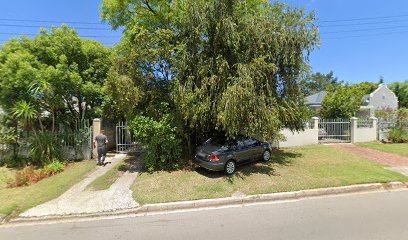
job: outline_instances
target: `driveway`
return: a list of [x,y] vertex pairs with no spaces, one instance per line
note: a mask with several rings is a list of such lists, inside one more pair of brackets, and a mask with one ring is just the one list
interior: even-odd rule
[[387,166],[386,170],[387,169],[398,172],[404,175],[408,176],[408,158],[396,154],[383,152],[378,150],[357,146],[353,144],[331,144],[330,146],[340,150],[360,156]]
[[20,215],[22,217],[37,217],[63,215],[78,215],[104,212],[134,208],[140,205],[133,200],[131,188],[130,187],[134,181],[137,174],[137,172],[125,172],[109,189],[100,191],[95,191],[87,189],[87,186],[96,179],[101,176],[121,162],[126,156],[125,154],[118,154],[113,157],[107,158],[106,162],[110,162],[105,167],[99,166],[97,170],[92,173],[83,180],[75,185],[70,189],[59,197],[55,199],[28,210]]

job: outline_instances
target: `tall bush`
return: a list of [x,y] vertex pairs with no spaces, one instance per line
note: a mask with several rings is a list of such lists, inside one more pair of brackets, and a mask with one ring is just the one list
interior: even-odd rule
[[131,123],[130,128],[141,143],[147,147],[147,151],[143,158],[144,163],[149,171],[160,170],[173,170],[180,167],[182,151],[181,142],[176,135],[176,128],[172,124],[172,117],[168,114],[166,114],[158,121],[152,118],[141,115],[137,115]]
[[47,164],[52,162],[56,160],[62,160],[63,157],[61,149],[59,144],[58,144],[56,136],[50,132],[42,131],[35,135],[37,136],[32,138],[30,145],[30,156],[35,163],[42,164]]
[[408,134],[406,130],[400,127],[396,127],[392,129],[391,129],[389,133],[388,134],[388,139],[394,143],[404,143],[408,142]]

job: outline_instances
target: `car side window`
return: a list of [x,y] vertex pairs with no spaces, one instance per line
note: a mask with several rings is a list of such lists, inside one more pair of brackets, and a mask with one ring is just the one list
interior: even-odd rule
[[243,149],[245,146],[244,141],[242,139],[238,139],[240,140],[237,140],[236,145],[237,149]]
[[256,146],[257,145],[257,141],[255,139],[249,138],[250,139],[246,139],[244,142],[245,146],[250,147]]

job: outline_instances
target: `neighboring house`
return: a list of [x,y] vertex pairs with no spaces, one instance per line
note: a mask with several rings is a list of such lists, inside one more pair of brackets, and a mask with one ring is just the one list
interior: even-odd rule
[[[395,110],[398,109],[398,99],[394,92],[389,89],[386,84],[380,84],[378,88],[374,91],[372,93],[368,94],[363,97],[363,103],[360,108],[356,113],[356,117],[367,117],[374,116],[376,110],[387,109]],[[324,98],[328,93],[324,91],[319,92],[310,96],[306,97],[306,101],[305,104],[312,108],[316,112],[322,108],[322,102]]]

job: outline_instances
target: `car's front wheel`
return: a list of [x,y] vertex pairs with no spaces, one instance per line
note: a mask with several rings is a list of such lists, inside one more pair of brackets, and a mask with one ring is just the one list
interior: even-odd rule
[[231,160],[227,161],[227,162],[225,166],[225,169],[224,170],[227,175],[231,175],[235,173],[236,169],[236,165],[235,161]]
[[262,160],[266,162],[270,161],[271,155],[271,154],[270,150],[265,150],[262,157]]

